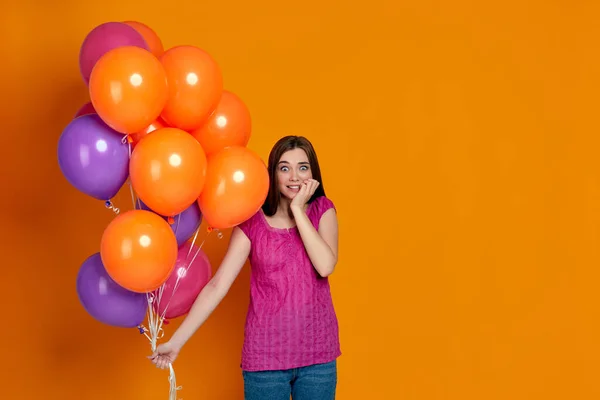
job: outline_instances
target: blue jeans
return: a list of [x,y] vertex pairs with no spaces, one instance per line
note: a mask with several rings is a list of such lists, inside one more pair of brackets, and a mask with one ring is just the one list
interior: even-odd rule
[[286,370],[266,371],[251,372],[243,371],[244,385],[244,400],[290,400],[290,394],[293,400],[334,400],[336,391],[337,379],[337,365],[335,360],[325,364],[320,364]]

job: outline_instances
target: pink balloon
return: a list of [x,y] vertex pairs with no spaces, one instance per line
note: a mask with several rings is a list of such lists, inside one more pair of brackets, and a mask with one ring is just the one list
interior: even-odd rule
[[91,114],[95,114],[96,112],[94,107],[91,102],[87,102],[89,103],[85,103],[77,112],[74,118],[76,118],[83,115]]
[[[212,272],[210,263],[208,258],[204,252],[196,246],[192,246],[190,242],[187,242],[179,248],[178,256],[174,270],[164,285],[163,292],[158,305],[154,307],[159,316],[163,316],[167,319],[173,319],[188,313],[201,290],[204,288],[211,278]],[[157,290],[154,295],[159,295]]]
[[80,71],[85,82],[88,84],[91,73],[97,61],[107,52],[113,49],[124,46],[134,46],[142,48],[149,51],[149,47],[141,34],[137,32],[134,28],[124,23],[116,22],[109,22],[99,25],[89,32],[84,41],[81,47],[79,57]]

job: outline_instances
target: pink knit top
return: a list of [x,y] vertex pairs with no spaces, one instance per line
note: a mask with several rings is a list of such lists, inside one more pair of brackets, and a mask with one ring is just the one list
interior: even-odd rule
[[[332,301],[328,279],[320,277],[311,263],[300,236],[297,227],[286,229],[275,228],[269,225],[261,209],[255,215],[239,226],[250,240],[252,246],[249,258],[251,266],[250,304],[247,314],[241,368],[247,371],[274,370],[288,369],[333,361],[341,354],[338,332],[338,324]],[[335,208],[332,202],[323,195],[310,203],[306,212],[313,225],[317,230],[322,215],[330,208]]]

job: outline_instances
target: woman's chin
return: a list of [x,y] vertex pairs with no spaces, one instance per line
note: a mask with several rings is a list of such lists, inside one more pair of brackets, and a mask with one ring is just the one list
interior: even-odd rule
[[282,197],[290,201],[294,199],[294,197],[298,194],[294,192],[284,191],[286,192],[281,192]]

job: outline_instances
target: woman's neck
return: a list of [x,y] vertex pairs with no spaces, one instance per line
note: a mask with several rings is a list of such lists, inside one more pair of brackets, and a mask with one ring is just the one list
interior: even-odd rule
[[282,196],[281,196],[279,204],[276,213],[276,215],[281,216],[287,216],[291,217],[292,213],[291,215],[290,208],[291,200]]
[[[292,212],[290,208],[291,200],[282,196],[281,197],[276,213],[274,214],[281,217],[288,218],[291,220],[295,220]],[[304,204],[304,209],[306,210],[308,206],[308,204]]]

